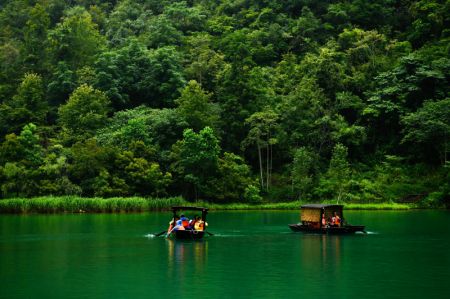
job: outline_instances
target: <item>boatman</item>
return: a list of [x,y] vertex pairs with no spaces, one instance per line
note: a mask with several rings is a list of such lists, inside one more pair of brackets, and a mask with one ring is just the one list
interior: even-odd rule
[[341,223],[341,219],[340,218],[335,211],[334,214],[332,218],[332,224],[333,226],[337,226],[339,227]]
[[326,222],[325,213],[323,213],[322,216],[322,227],[326,227],[327,222],[326,224]]

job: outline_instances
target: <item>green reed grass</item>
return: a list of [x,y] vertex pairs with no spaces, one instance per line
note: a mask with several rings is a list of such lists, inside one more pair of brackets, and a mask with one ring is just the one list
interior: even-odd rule
[[[223,204],[212,204],[204,203],[203,205],[209,208],[217,210],[299,210],[301,205],[306,203],[299,201],[295,201],[291,202],[272,203],[252,204],[239,203]],[[346,203],[341,203],[344,204],[344,209],[349,210],[405,210],[410,209],[415,207],[412,205],[393,203],[368,203],[364,204]],[[336,202],[325,202],[328,204],[336,204]]]
[[[92,213],[107,213],[136,212],[168,210],[173,206],[203,206],[213,210],[298,210],[304,202],[298,201],[279,203],[264,203],[256,204],[238,203],[220,204],[210,203],[203,201],[198,201],[194,203],[186,201],[181,197],[157,198],[130,197],[100,198],[85,198],[73,196],[67,196],[53,197],[48,197],[24,198],[4,199],[0,200],[0,213],[81,213],[85,212]],[[393,203],[367,203],[365,204],[353,203],[344,204],[346,210],[405,210],[415,207],[412,205]],[[329,202],[328,203],[333,204],[336,202]]]
[[81,213],[85,212],[96,213],[138,212],[154,210],[164,210],[168,209],[172,206],[179,205],[187,205],[186,201],[180,197],[161,198],[163,199],[155,198],[129,197],[123,198],[84,198],[73,196],[63,196],[59,197],[40,197],[28,199],[22,198],[6,199],[0,200],[0,213]]

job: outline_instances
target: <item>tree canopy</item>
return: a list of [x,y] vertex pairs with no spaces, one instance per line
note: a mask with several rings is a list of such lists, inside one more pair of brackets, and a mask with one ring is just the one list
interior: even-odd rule
[[448,1],[436,0],[393,1],[389,0],[285,1],[179,0],[175,1],[113,0],[103,1],[7,0],[0,3],[0,197],[58,194],[79,194],[87,196],[143,195],[150,196],[177,195],[220,202],[238,201],[335,200],[367,201],[401,199],[410,193],[440,193],[440,200],[449,200],[447,169],[450,142],[448,93],[450,84],[449,31],[450,18]]

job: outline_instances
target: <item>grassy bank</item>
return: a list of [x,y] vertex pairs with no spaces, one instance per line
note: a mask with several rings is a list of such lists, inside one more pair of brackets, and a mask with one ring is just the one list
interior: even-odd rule
[[[298,210],[302,202],[298,201],[282,203],[274,203],[252,204],[241,203],[217,204],[204,202],[190,203],[180,197],[176,197],[157,199],[137,197],[115,198],[85,198],[70,196],[64,196],[60,197],[40,197],[28,199],[24,198],[6,199],[0,200],[0,214],[11,213],[81,213],[85,212],[94,213],[142,212],[149,211],[168,210],[172,206],[181,205],[191,205],[204,206],[214,210]],[[346,210],[405,210],[414,208],[414,205],[391,203],[377,203],[363,204],[349,203],[344,205]]]
[[[305,203],[298,201],[292,202],[278,203],[250,204],[242,204],[240,203],[220,205],[222,204],[204,204],[209,208],[217,210],[298,210],[300,206]],[[406,210],[410,209],[415,208],[415,206],[406,204],[388,203],[375,203],[363,204],[347,203],[343,203],[346,210]],[[335,202],[328,202],[331,204],[335,204]]]
[[185,200],[180,197],[176,197],[160,199],[151,199],[138,197],[116,198],[84,198],[72,196],[64,196],[60,197],[40,197],[28,199],[23,198],[7,199],[0,200],[0,213],[80,213],[84,212],[103,213],[128,212],[140,212],[154,210],[164,210],[168,209],[172,206],[188,204]]

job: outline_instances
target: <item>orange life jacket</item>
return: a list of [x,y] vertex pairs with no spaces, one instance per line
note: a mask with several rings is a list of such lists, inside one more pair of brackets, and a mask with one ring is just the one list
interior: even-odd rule
[[196,228],[197,226],[196,230],[203,231],[204,229],[204,222],[202,221],[200,221],[196,223]]

